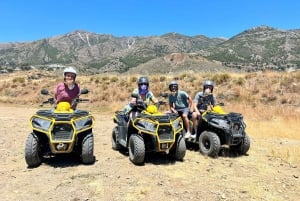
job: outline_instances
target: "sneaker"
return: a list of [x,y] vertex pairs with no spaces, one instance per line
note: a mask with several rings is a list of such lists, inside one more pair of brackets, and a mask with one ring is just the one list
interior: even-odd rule
[[191,136],[189,136],[193,139],[196,139],[196,134],[191,134]]
[[186,140],[187,139],[191,137],[191,133],[189,132],[188,131],[185,135]]

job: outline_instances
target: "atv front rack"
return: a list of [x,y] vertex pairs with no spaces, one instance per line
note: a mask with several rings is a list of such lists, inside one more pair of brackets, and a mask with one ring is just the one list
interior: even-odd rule
[[82,110],[76,110],[72,113],[54,113],[54,111],[50,110],[40,110],[36,112],[37,115],[44,116],[49,118],[53,118],[57,120],[58,121],[67,121],[75,117],[79,117],[88,115],[89,113],[88,111]]
[[172,113],[160,115],[151,115],[143,113],[141,113],[136,116],[137,117],[141,117],[150,119],[154,121],[157,121],[161,123],[169,123],[171,121],[175,120],[178,116],[176,114]]

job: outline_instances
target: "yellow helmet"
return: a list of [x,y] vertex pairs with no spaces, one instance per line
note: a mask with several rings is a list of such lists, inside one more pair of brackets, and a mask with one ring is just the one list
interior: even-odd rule
[[149,105],[147,108],[147,112],[151,114],[157,113],[158,111],[157,107],[154,105]]
[[57,106],[57,109],[55,110],[60,111],[69,111],[71,108],[71,106],[69,102],[59,102]]

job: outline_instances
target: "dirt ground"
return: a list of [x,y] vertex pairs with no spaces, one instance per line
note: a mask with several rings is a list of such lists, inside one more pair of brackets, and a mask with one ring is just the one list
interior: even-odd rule
[[300,194],[300,173],[298,165],[285,162],[277,158],[272,157],[268,147],[275,143],[273,139],[267,140],[251,137],[251,147],[247,156],[232,157],[225,153],[215,159],[202,156],[198,151],[188,150],[183,162],[177,162],[164,155],[152,155],[147,158],[145,165],[141,166],[136,166],[129,161],[128,155],[112,150],[110,138],[112,129],[114,125],[110,114],[95,113],[96,123],[94,130],[95,140],[94,150],[96,158],[95,165],[83,165],[75,158],[71,156],[59,157],[47,159],[41,166],[31,169],[27,167],[24,157],[24,151],[27,135],[31,132],[28,121],[29,118],[38,108],[6,106],[0,106],[0,147],[1,151],[0,158],[0,190],[1,200],[6,201],[18,200],[22,201],[53,200],[57,201],[102,200],[106,201],[165,200],[179,201],[192,200],[206,200],[210,201],[219,200],[263,200],[267,201],[294,200],[299,200]]

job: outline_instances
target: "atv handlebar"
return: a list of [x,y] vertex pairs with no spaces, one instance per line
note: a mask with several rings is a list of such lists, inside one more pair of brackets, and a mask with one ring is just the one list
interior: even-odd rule
[[[42,106],[45,104],[55,104],[56,101],[55,100],[52,96],[50,99],[49,97],[47,101],[44,101],[39,105]],[[77,98],[73,100],[71,104],[74,105],[72,104],[83,102],[88,102],[91,100],[87,99],[85,99]],[[49,95],[49,91],[46,89],[42,89],[41,92],[42,95]],[[86,89],[82,89],[80,93],[81,94],[87,94],[90,92]]]
[[167,102],[165,101],[158,101],[158,104],[161,105],[167,105]]
[[83,99],[80,98],[76,99],[76,101],[77,103],[82,102],[89,102],[89,99]]
[[49,104],[47,103],[51,104],[54,104],[55,100],[54,102],[54,98],[50,98],[46,101],[42,102],[42,104]]

